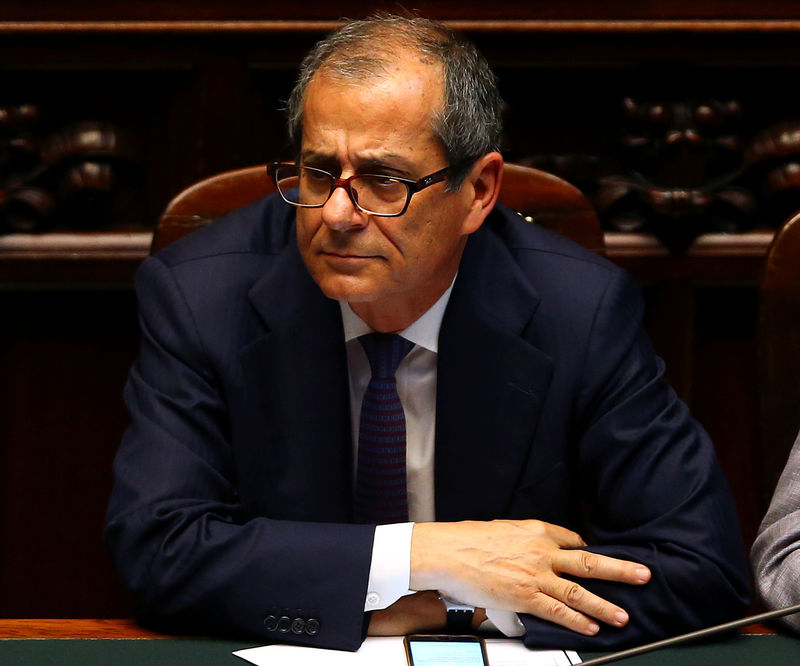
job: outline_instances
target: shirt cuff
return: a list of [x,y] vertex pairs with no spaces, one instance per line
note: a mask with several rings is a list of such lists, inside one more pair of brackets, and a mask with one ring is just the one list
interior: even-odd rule
[[[489,629],[493,628],[498,630],[507,637],[518,637],[524,635],[525,629],[516,612],[493,609],[486,609],[487,620],[481,624],[481,629],[485,628]],[[493,626],[486,627],[490,622]]]
[[410,571],[411,541],[414,522],[397,524],[377,525],[375,530],[368,584],[364,610],[372,611],[386,608],[402,597],[414,593],[409,587]]

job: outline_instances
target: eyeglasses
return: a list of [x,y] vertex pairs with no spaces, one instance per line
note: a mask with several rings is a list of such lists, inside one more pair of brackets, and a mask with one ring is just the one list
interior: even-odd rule
[[395,217],[403,215],[407,209],[413,194],[446,179],[450,170],[449,166],[416,181],[398,177],[374,174],[357,174],[345,179],[339,178],[321,169],[276,162],[267,167],[269,175],[274,181],[281,196],[287,203],[304,208],[318,208],[323,207],[337,188],[342,187],[347,191],[354,206],[364,213],[385,217]]

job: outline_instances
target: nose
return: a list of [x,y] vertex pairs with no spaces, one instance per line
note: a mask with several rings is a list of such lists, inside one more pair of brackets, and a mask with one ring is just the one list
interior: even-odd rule
[[366,225],[366,215],[359,210],[352,201],[350,193],[345,186],[337,186],[326,203],[322,208],[322,220],[329,228],[339,231],[344,231],[354,228],[359,228]]

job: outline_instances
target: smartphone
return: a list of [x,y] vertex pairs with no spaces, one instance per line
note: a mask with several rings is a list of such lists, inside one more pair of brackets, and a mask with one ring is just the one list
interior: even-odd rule
[[484,640],[480,637],[468,635],[451,635],[420,634],[404,636],[404,645],[409,666],[489,666]]

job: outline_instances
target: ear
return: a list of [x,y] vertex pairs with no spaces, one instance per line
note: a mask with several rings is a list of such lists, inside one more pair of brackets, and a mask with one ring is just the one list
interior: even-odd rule
[[501,185],[503,168],[503,159],[499,152],[491,152],[484,155],[474,163],[465,181],[464,186],[468,186],[472,198],[470,202],[468,215],[465,220],[463,229],[465,234],[471,234],[480,227],[497,202]]

